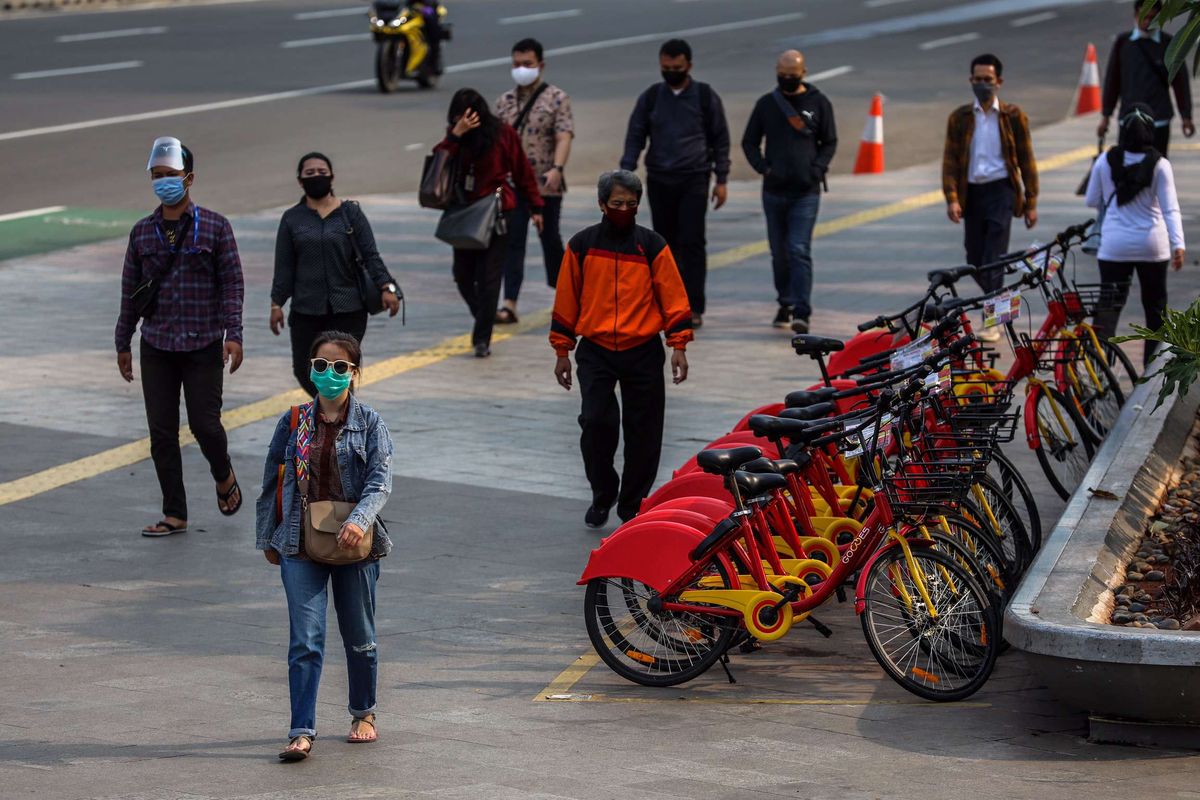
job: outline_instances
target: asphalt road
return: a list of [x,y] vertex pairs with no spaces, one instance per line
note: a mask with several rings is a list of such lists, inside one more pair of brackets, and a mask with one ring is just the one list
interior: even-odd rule
[[[1005,98],[1022,104],[1036,125],[1062,118],[1071,104],[1084,49],[1091,40],[1105,53],[1109,39],[1130,22],[1130,4],[1111,0],[740,0],[450,0],[456,40],[447,47],[450,72],[436,91],[405,90],[386,97],[372,87],[373,44],[365,37],[365,17],[345,0],[293,0],[0,18],[0,216],[54,205],[140,211],[154,204],[143,167],[148,145],[157,135],[176,134],[197,152],[197,199],[232,214],[285,204],[298,194],[291,173],[298,154],[317,148],[332,155],[343,195],[413,190],[424,155],[441,136],[446,105],[453,89],[470,84],[491,97],[508,87],[507,48],[520,36],[537,36],[549,49],[547,78],[568,90],[574,99],[578,134],[568,179],[583,187],[619,157],[625,124],[636,93],[657,79],[656,47],[672,34],[690,38],[696,53],[695,75],[713,84],[723,97],[736,142],[754,99],[773,85],[773,62],[779,50],[800,45],[837,111],[843,141],[834,172],[850,170],[872,92],[884,92],[888,167],[925,161],[938,155],[948,110],[969,99],[966,64],[975,53],[992,50],[1007,61]],[[735,178],[752,175],[739,152],[734,154]]]

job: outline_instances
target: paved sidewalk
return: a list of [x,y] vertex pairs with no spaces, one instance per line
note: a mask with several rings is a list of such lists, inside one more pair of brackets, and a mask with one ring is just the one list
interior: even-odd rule
[[[478,362],[451,338],[466,332],[467,317],[449,276],[449,251],[430,241],[434,217],[406,197],[362,197],[385,254],[411,299],[408,327],[374,318],[366,342],[367,363],[391,376],[365,387],[362,398],[383,412],[397,443],[395,494],[384,515],[396,523],[398,548],[384,563],[379,605],[381,742],[368,748],[344,745],[344,669],[332,634],[314,757],[291,768],[273,763],[287,726],[286,615],[277,576],[252,549],[250,510],[229,521],[216,514],[199,451],[184,449],[194,508],[191,533],[161,541],[142,540],[135,530],[158,515],[153,469],[145,460],[90,476],[0,507],[6,546],[0,581],[0,798],[429,798],[926,797],[1088,797],[1105,792],[1194,796],[1200,758],[1185,754],[1087,745],[1083,718],[1053,701],[1014,652],[1004,656],[993,681],[968,703],[939,707],[917,701],[890,682],[869,657],[857,621],[845,606],[820,613],[837,634],[829,641],[804,628],[755,656],[733,658],[734,686],[719,669],[675,691],[652,691],[622,683],[601,666],[591,670],[576,579],[599,536],[581,526],[588,495],[577,450],[578,397],[555,386],[542,312],[550,303],[535,243],[521,309],[527,331],[496,344],[493,358]],[[0,402],[11,411],[0,427],[0,503],[15,480],[143,438],[140,390],[117,377],[110,345],[122,241],[0,264],[0,305],[9,330],[24,333],[0,359],[0,369],[28,379],[0,384]],[[768,327],[774,306],[756,185],[738,184],[727,208],[710,215],[710,312],[690,353],[691,378],[668,392],[668,430],[660,480],[751,408],[815,380],[815,365],[792,354],[786,334]],[[926,269],[961,261],[961,232],[943,218],[935,164],[869,178],[839,178],[823,201],[813,332],[847,336],[861,320],[904,305],[921,291]],[[277,210],[234,220],[247,271],[247,362],[226,384],[235,462],[250,498],[275,414],[293,387],[286,338],[268,334],[265,315]],[[1043,176],[1042,222],[1035,233],[1013,232],[1015,246],[1087,217],[1073,191],[1088,162],[1079,154]],[[1045,159],[1090,141],[1086,122],[1068,122],[1037,132],[1036,148]],[[1179,151],[1174,162],[1185,208],[1199,202],[1200,153]],[[568,203],[564,231],[573,231],[597,217],[582,180]],[[1170,281],[1174,306],[1200,294],[1200,272],[1192,263]],[[1195,215],[1184,213],[1189,236],[1200,242]],[[1062,506],[1046,497],[1047,526]],[[1125,320],[1141,319],[1135,298]]]

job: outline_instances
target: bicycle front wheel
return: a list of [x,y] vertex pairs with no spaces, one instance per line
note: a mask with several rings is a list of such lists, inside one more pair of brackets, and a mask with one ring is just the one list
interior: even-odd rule
[[1046,386],[1040,388],[1034,411],[1038,437],[1035,453],[1049,483],[1063,500],[1067,500],[1078,486],[1087,471],[1095,451],[1091,433],[1074,408],[1056,388]]
[[1125,401],[1125,395],[1113,370],[1091,342],[1082,340],[1075,343],[1072,349],[1073,360],[1069,364],[1070,389],[1074,394],[1084,418],[1098,439],[1102,440],[1113,426]]
[[[927,548],[912,549],[910,562],[901,548],[894,548],[875,561],[867,575],[861,622],[869,648],[886,673],[906,690],[925,699],[945,702],[965,699],[975,693],[986,681],[993,670],[1000,645],[998,613],[985,592],[953,558]],[[929,603],[918,586],[924,585]]]

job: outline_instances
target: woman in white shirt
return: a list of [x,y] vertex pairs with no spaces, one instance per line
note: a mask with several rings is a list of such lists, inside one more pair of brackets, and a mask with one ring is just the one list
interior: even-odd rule
[[[1179,204],[1171,164],[1153,148],[1154,121],[1151,109],[1139,102],[1121,119],[1118,145],[1094,163],[1085,200],[1090,207],[1104,210],[1098,259],[1102,282],[1117,284],[1118,305],[1124,305],[1134,272],[1138,277],[1147,327],[1156,330],[1161,326],[1167,303],[1166,279],[1168,261],[1175,271],[1183,267],[1185,247]],[[1094,322],[1098,334],[1104,340],[1116,334],[1120,310],[1097,313]],[[1143,359],[1146,364],[1152,359],[1156,343],[1147,341]]]

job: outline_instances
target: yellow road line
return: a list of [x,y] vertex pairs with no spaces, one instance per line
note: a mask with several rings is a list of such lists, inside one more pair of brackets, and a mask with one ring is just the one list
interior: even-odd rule
[[[0,506],[19,501],[120,468],[129,466],[149,458],[149,438],[143,438],[108,450],[0,484]],[[365,370],[363,386],[471,352],[470,336],[465,334],[449,338],[429,348],[389,358]],[[942,202],[940,191],[931,191],[819,223],[814,230],[814,237],[820,238]],[[230,409],[221,415],[227,431],[281,414],[289,407],[308,399],[299,388]],[[721,251],[710,258],[709,267],[716,270],[769,252],[768,242],[762,240]],[[1081,147],[1039,161],[1039,171],[1046,172],[1091,158],[1095,151],[1089,147]],[[525,332],[549,326],[550,310],[524,316],[522,322],[495,336],[493,340],[499,342]],[[180,445],[195,443],[189,431],[180,430]],[[1179,149],[1191,149],[1185,142]]]
[[557,697],[535,697],[534,702],[579,703],[679,704],[684,703],[692,705],[772,705],[795,706],[902,706],[922,709],[989,708],[994,705],[986,702],[969,702],[937,703],[912,700],[838,699],[728,698],[683,696],[675,695],[660,697],[615,697],[597,693],[578,693],[568,694],[561,691]]
[[572,687],[593,667],[600,663],[600,657],[593,652],[589,652],[579,657],[569,666],[565,669],[537,695],[533,698],[534,702],[559,701],[573,699],[569,695]]

